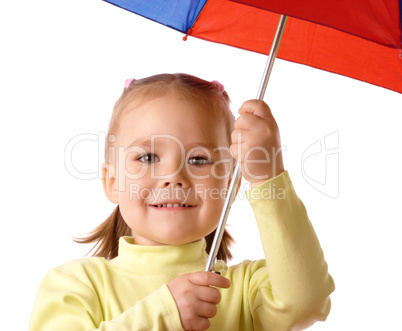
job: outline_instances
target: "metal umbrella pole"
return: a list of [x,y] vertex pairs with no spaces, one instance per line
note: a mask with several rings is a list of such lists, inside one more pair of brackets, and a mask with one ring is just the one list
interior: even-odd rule
[[[223,235],[230,209],[235,197],[241,176],[240,166],[237,162],[234,171],[222,212],[211,247],[205,271],[213,272],[213,270],[216,259]],[[257,96],[257,100],[263,100],[273,66],[279,47],[280,42],[282,37],[287,19],[287,16],[281,15],[269,55]]]

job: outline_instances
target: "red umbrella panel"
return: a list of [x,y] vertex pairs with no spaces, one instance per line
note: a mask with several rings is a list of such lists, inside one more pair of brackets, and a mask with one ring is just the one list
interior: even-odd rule
[[260,53],[267,54],[278,24],[280,14],[288,15],[288,19],[277,57],[282,59],[314,67],[353,78],[402,93],[402,43],[401,24],[402,0],[368,0],[364,1],[354,0],[254,0],[242,1],[212,0],[184,1],[174,0],[156,1],[134,0],[112,0],[111,3],[195,37]]

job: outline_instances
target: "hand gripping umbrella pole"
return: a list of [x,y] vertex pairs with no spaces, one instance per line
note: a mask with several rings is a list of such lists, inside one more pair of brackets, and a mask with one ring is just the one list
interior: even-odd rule
[[[230,209],[235,197],[241,176],[240,167],[238,163],[236,165],[225,201],[223,209],[215,234],[211,247],[205,271],[213,272],[214,266],[223,235]],[[263,100],[269,79],[273,66],[279,47],[287,19],[287,16],[281,15],[273,42],[271,48],[267,62],[257,96],[257,100]]]

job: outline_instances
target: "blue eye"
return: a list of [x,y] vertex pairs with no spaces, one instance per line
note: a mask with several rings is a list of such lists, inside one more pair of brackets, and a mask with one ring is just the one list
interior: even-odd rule
[[154,163],[158,161],[159,161],[159,159],[155,154],[151,153],[147,153],[138,157],[137,160],[142,161],[140,162],[151,164],[149,163]]
[[211,161],[205,157],[201,156],[194,156],[189,158],[188,162],[190,165],[199,166],[200,166],[212,163],[211,162]]

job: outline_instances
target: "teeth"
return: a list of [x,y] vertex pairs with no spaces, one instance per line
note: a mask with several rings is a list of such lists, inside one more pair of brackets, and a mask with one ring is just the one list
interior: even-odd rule
[[181,207],[190,207],[190,205],[188,205],[180,203],[168,203],[164,204],[159,204],[155,206],[159,208],[166,207],[170,208],[172,207],[176,208]]

